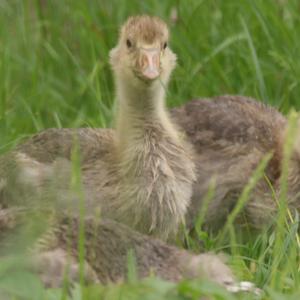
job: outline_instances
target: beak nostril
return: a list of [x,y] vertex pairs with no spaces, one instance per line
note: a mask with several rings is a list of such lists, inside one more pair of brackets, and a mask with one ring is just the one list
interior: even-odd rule
[[138,66],[140,71],[143,75],[144,76],[149,79],[154,79],[158,77],[160,73],[159,71],[160,69],[160,50],[155,48],[147,49],[141,48],[140,50],[140,54],[138,60]]

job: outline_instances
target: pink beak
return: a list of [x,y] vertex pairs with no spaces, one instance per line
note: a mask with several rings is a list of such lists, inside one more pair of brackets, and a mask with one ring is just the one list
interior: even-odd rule
[[140,51],[139,66],[143,75],[148,79],[152,80],[156,78],[160,75],[160,49],[154,48],[144,49],[146,48],[141,48]]

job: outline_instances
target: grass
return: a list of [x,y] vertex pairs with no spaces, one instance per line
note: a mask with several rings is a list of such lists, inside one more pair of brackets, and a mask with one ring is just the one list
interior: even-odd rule
[[[112,126],[112,114],[114,103],[113,83],[108,61],[108,52],[115,45],[119,26],[130,15],[141,13],[159,15],[169,22],[172,34],[171,47],[178,56],[178,66],[174,73],[168,94],[168,106],[176,106],[192,98],[229,94],[241,94],[257,98],[276,107],[286,114],[291,108],[300,109],[299,95],[300,91],[300,6],[298,0],[243,0],[191,0],[187,1],[171,0],[128,1],[106,0],[97,1],[65,0],[0,0],[0,153],[5,152],[25,137],[44,128],[55,127],[78,127],[82,126],[107,127]],[[281,214],[278,227],[274,233],[263,232],[254,238],[246,239],[237,235],[233,246],[230,241],[220,243],[219,238],[198,230],[207,251],[218,247],[226,250],[230,254],[230,261],[239,276],[250,279],[265,290],[267,299],[300,299],[300,284],[297,236],[297,224],[286,227]],[[220,292],[210,285],[198,282],[188,281],[175,285],[153,278],[144,281],[105,287],[98,286],[85,289],[85,298],[77,285],[72,299],[198,299],[203,290],[217,299],[234,299],[230,295]],[[16,300],[21,295],[27,299],[66,299],[59,290],[45,292],[31,274],[25,273],[10,279],[2,262],[0,268],[0,287],[13,292],[18,285],[18,293],[14,293]],[[177,9],[178,19],[172,23],[170,17],[172,9]],[[278,200],[284,203],[284,194]],[[281,206],[284,217],[286,207]],[[252,299],[248,295],[243,298]]]

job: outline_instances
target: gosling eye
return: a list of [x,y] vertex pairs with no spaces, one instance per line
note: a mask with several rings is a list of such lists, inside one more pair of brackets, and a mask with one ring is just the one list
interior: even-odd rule
[[166,41],[163,45],[163,49],[166,49],[168,45]]
[[132,47],[132,44],[130,40],[128,39],[127,38],[126,43],[127,47],[130,48]]

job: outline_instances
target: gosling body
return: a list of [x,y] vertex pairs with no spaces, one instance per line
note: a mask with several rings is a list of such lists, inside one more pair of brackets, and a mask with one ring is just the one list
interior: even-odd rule
[[[78,243],[81,232],[80,226],[84,225],[84,243],[83,247],[85,256],[84,263],[84,281],[91,283],[100,283],[105,284],[113,282],[118,283],[126,280],[129,254],[134,257],[137,274],[140,279],[152,274],[169,281],[177,282],[184,279],[205,278],[217,283],[230,290],[235,288],[237,283],[230,269],[219,256],[209,253],[196,255],[167,244],[160,240],[138,233],[125,225],[108,219],[98,220],[92,217],[80,220],[76,217],[65,214],[58,214],[53,218],[46,217],[48,211],[42,221],[48,220],[48,226],[32,244],[29,251],[23,254],[28,256],[28,267],[39,275],[46,287],[59,287],[63,285],[67,276],[70,282],[75,282],[80,280]],[[40,225],[35,218],[36,214],[41,217],[45,211],[34,211],[19,207],[11,209],[4,209],[0,211],[0,234],[1,254],[0,259],[4,259],[7,252],[11,255],[15,249],[11,242],[11,237],[17,233],[19,229],[29,225],[33,229]]]

